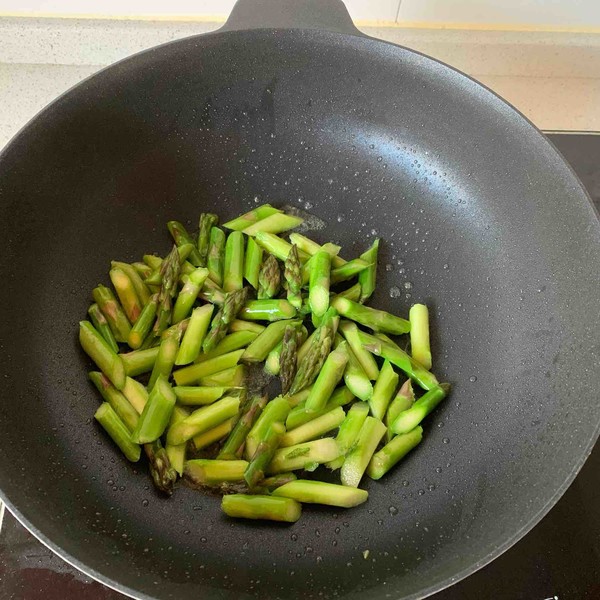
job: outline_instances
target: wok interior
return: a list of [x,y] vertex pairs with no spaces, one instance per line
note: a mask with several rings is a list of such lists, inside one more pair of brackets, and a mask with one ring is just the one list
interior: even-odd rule
[[[40,533],[88,568],[122,585],[158,597],[225,597],[231,593],[273,597],[356,595],[368,589],[374,597],[411,595],[471,568],[526,526],[551,498],[579,462],[598,422],[591,394],[599,375],[586,370],[596,358],[597,314],[582,322],[586,302],[598,292],[594,268],[598,267],[597,227],[580,187],[550,147],[500,101],[448,69],[405,50],[364,39],[331,34],[257,31],[205,36],[162,47],[115,66],[62,98],[15,141],[0,160],[0,206],[3,213],[4,349],[1,485],[9,500]],[[181,487],[170,501],[158,497],[151,488],[144,464],[130,466],[91,420],[99,399],[85,377],[91,366],[76,344],[76,324],[85,314],[93,285],[106,281],[110,259],[138,260],[143,253],[168,251],[167,219],[180,219],[194,228],[200,211],[213,210],[226,219],[250,209],[257,201],[293,205],[310,213],[326,224],[310,236],[342,245],[344,257],[356,257],[377,234],[382,240],[378,290],[371,304],[405,316],[411,303],[422,300],[432,308],[434,372],[454,385],[451,397],[426,421],[424,442],[382,481],[363,481],[370,494],[369,502],[353,510],[307,507],[295,526],[229,521],[220,514],[219,500]],[[577,240],[565,233],[575,228],[582,233]]]

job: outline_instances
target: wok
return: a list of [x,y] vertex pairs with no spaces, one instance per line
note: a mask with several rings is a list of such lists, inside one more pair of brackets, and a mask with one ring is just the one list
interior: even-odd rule
[[[341,1],[241,0],[223,30],[164,45],[115,64],[70,90],[29,123],[0,156],[1,269],[3,318],[1,322],[0,487],[8,507],[36,536],[69,562],[109,586],[139,598],[423,598],[472,573],[511,546],[543,517],[574,478],[598,436],[600,227],[584,189],[553,146],[524,117],[490,91],[455,70],[411,50],[369,38],[355,30]],[[164,225],[171,217],[194,223],[201,210],[215,210],[228,219],[254,206],[255,200],[303,207],[327,224],[315,237],[340,243],[348,256],[356,255],[376,232],[383,238],[380,283],[373,304],[403,314],[414,300],[432,306],[436,373],[455,384],[451,397],[427,420],[425,442],[382,482],[365,482],[371,499],[350,512],[309,506],[294,526],[231,521],[220,514],[219,500],[181,487],[170,501],[154,495],[143,465],[129,465],[91,419],[99,400],[84,375],[90,364],[77,346],[76,325],[86,312],[91,288],[106,277],[109,259],[136,260],[149,249],[165,253],[169,245]]]

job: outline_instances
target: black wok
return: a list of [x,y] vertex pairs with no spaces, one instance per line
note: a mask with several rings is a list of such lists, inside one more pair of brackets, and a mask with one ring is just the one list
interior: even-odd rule
[[[585,191],[559,154],[527,120],[487,89],[449,67],[407,49],[368,38],[355,30],[341,2],[242,0],[224,30],[161,46],[116,64],[75,87],[36,117],[0,155],[2,321],[1,325],[0,486],[6,504],[30,530],[66,560],[110,586],[140,598],[328,598],[422,598],[473,572],[516,542],[553,506],[580,468],[598,435],[600,228]],[[417,299],[433,306],[436,370],[455,385],[451,398],[427,421],[426,442],[382,482],[367,482],[369,502],[352,511],[307,508],[301,521],[292,527],[229,521],[221,515],[218,500],[181,487],[170,501],[159,498],[150,488],[144,465],[129,466],[90,419],[99,400],[84,376],[89,363],[77,346],[76,325],[86,312],[91,286],[105,280],[109,259],[136,260],[146,250],[166,251],[169,244],[164,224],[171,217],[194,223],[200,210],[212,209],[229,218],[253,206],[255,200],[304,206],[328,225],[316,238],[340,242],[350,257],[365,247],[373,229],[385,240],[379,290],[373,304],[402,313]],[[401,289],[401,297],[389,297],[393,285]]]

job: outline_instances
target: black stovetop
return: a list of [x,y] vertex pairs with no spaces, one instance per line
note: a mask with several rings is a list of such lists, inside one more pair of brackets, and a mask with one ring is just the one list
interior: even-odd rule
[[[435,595],[432,600],[600,600],[600,444],[594,451],[572,485],[550,513],[522,540],[488,566],[448,589]],[[32,536],[7,511],[0,533],[0,600],[118,600],[126,597],[88,578],[56,556]],[[563,154],[584,183],[596,206],[600,211],[600,135],[557,134],[548,136]]]

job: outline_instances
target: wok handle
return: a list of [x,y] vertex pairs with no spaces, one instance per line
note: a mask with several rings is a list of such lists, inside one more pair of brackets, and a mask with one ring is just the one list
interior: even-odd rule
[[227,21],[221,30],[226,31],[248,29],[273,28],[298,29],[314,29],[338,32],[353,35],[363,35],[354,25],[350,16],[342,0],[238,0],[233,9]]

